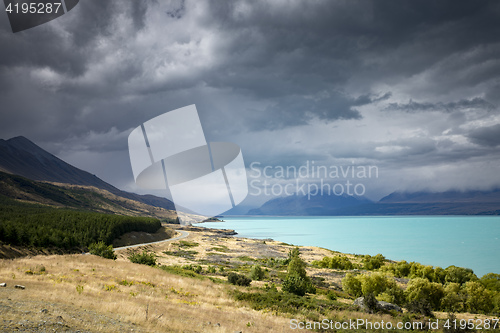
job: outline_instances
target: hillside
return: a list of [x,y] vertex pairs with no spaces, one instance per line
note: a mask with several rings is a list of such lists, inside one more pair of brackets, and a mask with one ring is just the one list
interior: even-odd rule
[[[6,283],[6,287],[0,289],[0,307],[2,311],[1,331],[15,331],[17,327],[29,332],[47,331],[84,332],[297,332],[291,325],[291,319],[310,322],[326,319],[339,323],[360,320],[391,323],[394,329],[368,329],[362,326],[357,329],[330,329],[322,331],[365,332],[394,332],[397,323],[412,323],[424,325],[429,322],[429,316],[422,313],[420,308],[410,306],[418,290],[418,300],[434,300],[435,294],[429,285],[443,292],[438,296],[445,300],[433,314],[442,328],[433,332],[450,332],[443,329],[449,307],[458,306],[454,311],[458,320],[495,318],[500,308],[500,299],[495,298],[483,309],[482,295],[497,295],[500,291],[495,274],[477,280],[471,271],[453,266],[443,269],[413,263],[389,261],[380,255],[372,256],[346,254],[315,247],[299,247],[298,252],[307,274],[316,288],[316,293],[300,296],[283,291],[289,264],[290,254],[296,247],[278,241],[249,239],[228,236],[227,231],[213,230],[196,227],[184,228],[190,235],[183,240],[147,245],[135,250],[125,249],[117,251],[118,259],[114,261],[90,255],[41,256],[0,261],[0,283]],[[353,304],[360,291],[355,287],[373,289],[378,298],[408,307],[404,313],[394,310],[364,311]],[[232,272],[250,277],[257,265],[264,271],[260,278],[254,278],[249,286],[233,285],[229,281]],[[131,263],[128,256],[143,251],[156,254],[156,267]],[[454,289],[446,288],[443,281],[454,280]],[[354,279],[358,280],[359,285],[345,283]],[[300,329],[301,333],[319,330]],[[14,285],[23,285],[25,289],[16,289]],[[463,299],[453,298],[458,292]]]
[[118,196],[169,210],[175,210],[174,204],[169,200],[151,195],[140,195],[123,191],[120,190],[88,172],[84,171],[73,166],[44,150],[28,139],[22,136],[6,140],[0,139],[0,170],[25,177],[32,180],[52,182],[96,187]]
[[158,218],[175,219],[177,216],[175,211],[153,206],[140,202],[118,196],[105,190],[90,186],[86,186],[63,184],[54,184],[43,182],[33,181],[23,177],[0,172],[0,200],[9,198],[19,201],[56,207],[63,207],[105,213],[133,216],[146,216]]

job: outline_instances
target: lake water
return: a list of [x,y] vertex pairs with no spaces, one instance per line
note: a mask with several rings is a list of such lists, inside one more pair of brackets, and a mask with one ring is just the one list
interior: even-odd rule
[[413,261],[427,265],[440,266],[445,268],[451,265],[470,268],[480,277],[489,272],[500,273],[500,216],[414,216],[374,217],[224,217],[225,222],[217,222],[203,223],[202,226],[212,228],[234,229],[240,237],[262,239],[270,238],[295,245],[316,246],[347,253],[376,255],[381,252],[387,259]]

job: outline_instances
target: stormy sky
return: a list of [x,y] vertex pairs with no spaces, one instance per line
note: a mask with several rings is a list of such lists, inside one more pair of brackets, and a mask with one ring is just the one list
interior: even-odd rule
[[[500,185],[500,1],[388,1],[188,1],[114,1],[84,0],[67,14],[49,23],[13,34],[5,12],[0,19],[0,138],[7,139],[21,134],[73,165],[93,173],[121,189],[141,192],[134,183],[128,153],[127,138],[132,129],[157,115],[195,103],[208,141],[228,141],[239,144],[252,179],[250,164],[257,161],[259,166],[300,166],[310,162],[323,166],[374,165],[380,170],[377,178],[355,180],[364,184],[367,198],[378,199],[394,191],[491,189]],[[261,198],[249,198],[249,204],[266,200]],[[278,182],[288,182],[294,179],[269,179]]]

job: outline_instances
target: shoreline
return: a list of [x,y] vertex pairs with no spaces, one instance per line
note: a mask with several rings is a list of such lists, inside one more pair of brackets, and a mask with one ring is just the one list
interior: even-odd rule
[[[271,237],[259,236],[254,237],[242,236],[237,232],[241,237],[250,239],[261,240],[271,240],[284,243],[292,244],[300,247],[304,246],[321,248],[341,254],[358,255],[376,255],[378,252],[385,256],[387,255],[387,260],[394,262],[399,262],[403,261],[420,263],[425,266],[439,267],[443,268],[453,266],[472,269],[479,278],[489,273],[500,274],[500,270],[487,270],[483,273],[481,269],[474,269],[465,265],[456,262],[452,262],[445,265],[435,264],[430,264],[428,260],[415,259],[411,260],[407,256],[401,255],[395,260],[393,256],[383,253],[387,251],[380,250],[372,251],[373,253],[361,251],[347,251],[336,248],[333,246],[325,246],[321,244],[313,243],[303,244],[296,244],[286,239],[276,239]],[[277,218],[281,219],[286,218],[286,219],[291,218],[286,216],[248,216],[234,217],[232,216],[228,219],[235,218],[237,219],[242,218],[248,219],[248,222],[255,217],[268,219],[269,218]],[[366,216],[360,217],[356,216],[352,217],[322,216],[314,216],[313,219],[316,220],[331,218],[337,219],[338,218],[374,218],[371,216]],[[208,229],[221,229],[223,225],[211,227],[205,226],[199,226]],[[309,216],[295,216],[291,219],[309,219]],[[472,218],[478,216],[459,216],[461,217]],[[389,216],[392,218],[400,218],[403,216]],[[484,216],[491,218],[498,218],[498,216]],[[403,217],[414,218],[417,216],[404,216]],[[226,219],[225,223],[231,223],[232,221]],[[379,216],[376,218],[385,218],[385,216]],[[452,217],[454,216],[441,216],[443,217]],[[495,259],[490,257],[489,261]],[[426,218],[431,216],[422,216]]]

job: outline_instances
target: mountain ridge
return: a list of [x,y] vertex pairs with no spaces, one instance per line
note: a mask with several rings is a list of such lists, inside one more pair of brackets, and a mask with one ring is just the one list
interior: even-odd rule
[[118,196],[137,201],[153,206],[160,207],[169,210],[175,210],[175,206],[170,200],[152,195],[141,195],[124,191],[119,189],[88,172],[75,167],[43,149],[24,136],[18,136],[7,140],[0,139],[0,170],[12,174],[19,175],[32,180],[39,181],[46,181],[76,185],[91,186],[108,191]]
[[[500,215],[500,189],[496,189],[488,191],[462,191],[428,192],[424,191],[418,192],[394,192],[384,197],[377,202],[373,202],[352,196],[350,200],[342,196],[335,200],[329,196],[324,200],[317,197],[299,196],[295,195],[270,199],[258,208],[250,209],[246,215],[258,215],[319,216],[334,216],[413,215]],[[330,206],[333,202],[334,206]]]

